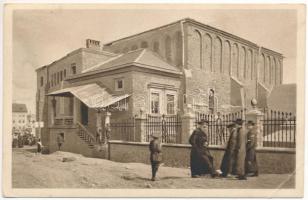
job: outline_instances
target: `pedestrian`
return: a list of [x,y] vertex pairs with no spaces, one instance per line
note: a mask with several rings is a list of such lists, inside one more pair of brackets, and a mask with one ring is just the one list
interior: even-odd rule
[[158,133],[154,133],[152,136],[153,139],[151,140],[149,145],[150,153],[150,157],[152,172],[152,176],[151,180],[154,181],[156,180],[156,174],[158,170],[159,166],[162,161],[162,151],[161,142],[159,139],[159,135]]
[[61,134],[58,134],[57,138],[58,150],[60,150],[62,146],[62,145],[64,142],[64,138],[63,133],[59,133]]
[[42,149],[42,144],[40,139],[39,137],[37,144],[37,153],[41,153]]
[[231,177],[232,172],[236,157],[236,151],[237,133],[237,127],[236,123],[232,123],[227,126],[227,127],[229,131],[230,135],[222,161],[220,169],[221,169],[223,178],[224,177]]
[[105,128],[105,138],[103,139],[107,140],[103,143],[108,143],[109,139],[110,141],[111,135],[111,128],[109,123],[106,123]]
[[101,138],[100,140],[101,136],[101,131],[102,133],[101,127],[99,127],[96,132],[96,141],[97,143],[101,143]]
[[203,120],[199,122],[198,121],[198,126],[193,132],[189,139],[189,143],[191,144],[190,165],[191,169],[191,177],[193,178],[197,178],[204,175],[209,174],[213,177],[215,177],[216,173],[213,164],[213,158],[210,153],[208,149],[208,138],[206,133],[208,128],[208,121]]
[[248,133],[247,134],[246,155],[245,162],[245,170],[246,176],[258,176],[258,167],[256,155],[257,139],[257,127],[256,127],[254,122],[252,121],[248,121],[247,124]]
[[236,155],[235,170],[235,174],[236,174],[238,179],[241,180],[247,180],[245,172],[245,166],[246,150],[247,136],[247,132],[245,129],[244,121],[241,119],[236,119],[235,123],[237,124],[237,130],[236,149]]

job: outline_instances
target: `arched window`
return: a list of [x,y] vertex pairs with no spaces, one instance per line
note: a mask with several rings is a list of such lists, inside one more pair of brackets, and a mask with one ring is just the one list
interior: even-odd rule
[[192,47],[193,48],[192,55],[192,60],[194,64],[197,68],[202,68],[202,37],[201,33],[197,30],[194,30],[193,34]]
[[251,49],[249,49],[247,53],[247,63],[246,67],[247,65],[246,69],[247,73],[247,77],[245,78],[252,80],[253,78],[253,68],[252,70],[253,62],[253,58],[252,56],[253,54]]
[[218,71],[222,72],[221,62],[222,50],[222,42],[220,38],[218,37],[215,38],[214,47],[214,64],[213,69],[214,67],[214,72],[220,72]]
[[141,44],[141,48],[148,48],[148,43],[146,41],[142,41]]
[[204,65],[205,67],[204,68],[208,71],[212,71],[212,37],[208,34],[207,33],[204,37],[204,61],[205,65]]
[[239,49],[237,44],[235,42],[232,47],[232,69],[231,74],[234,76],[238,77],[239,73],[239,65],[238,67],[239,62],[238,64],[239,58]]
[[239,75],[242,79],[242,77],[245,78],[246,78],[246,66],[245,68],[246,60],[246,51],[245,47],[242,46],[240,50],[239,68]]
[[260,71],[260,79],[264,84],[265,82],[265,76],[266,68],[265,57],[263,53],[261,56]]
[[231,58],[231,45],[229,41],[228,40],[224,42],[224,48],[223,63],[223,72],[226,74],[230,74],[230,70]]
[[171,40],[170,36],[167,36],[165,39],[165,56],[168,62],[171,62],[172,60],[171,44]]
[[182,64],[182,52],[183,54],[182,49],[183,51],[182,42],[182,36],[180,31],[177,31],[174,36],[175,40],[175,65],[177,66],[181,66]]
[[266,62],[265,77],[265,83],[270,83],[270,76],[271,78],[270,73],[270,58],[268,55],[266,58]]
[[275,61],[273,57],[271,57],[271,76],[272,74],[271,78],[271,82],[274,86],[276,82],[276,68]]

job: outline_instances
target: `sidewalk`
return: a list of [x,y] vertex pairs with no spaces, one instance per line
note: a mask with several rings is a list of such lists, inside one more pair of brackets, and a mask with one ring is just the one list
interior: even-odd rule
[[[58,152],[48,155],[35,154],[33,148],[26,147],[22,149],[13,149],[13,187],[20,188],[162,188],[188,188],[192,189],[211,188],[220,189],[225,188],[234,189],[238,188],[245,189],[259,189],[264,188],[268,189],[281,188],[293,188],[295,183],[295,179],[294,175],[288,174],[262,174],[258,177],[249,178],[245,181],[241,181],[232,179],[213,179],[206,177],[194,179],[190,178],[190,170],[181,168],[161,167],[158,172],[158,176],[159,180],[154,182],[150,181],[151,173],[150,166],[145,164],[137,163],[121,163],[113,162],[108,160],[92,158],[87,158],[80,155],[66,152]],[[62,162],[63,157],[72,157],[76,160],[69,162]]]

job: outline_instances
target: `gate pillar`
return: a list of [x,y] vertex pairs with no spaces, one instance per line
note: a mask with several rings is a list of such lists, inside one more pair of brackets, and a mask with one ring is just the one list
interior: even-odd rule
[[257,103],[258,102],[254,99],[251,100],[252,110],[246,112],[245,118],[246,122],[248,121],[252,121],[254,122],[256,127],[257,127],[257,141],[258,147],[262,147],[263,145],[263,121],[262,121],[264,114],[256,108]]
[[185,144],[189,143],[189,138],[195,128],[194,124],[195,122],[195,114],[190,110],[192,109],[187,109],[187,111],[183,114],[182,119],[182,123],[181,140],[181,144]]

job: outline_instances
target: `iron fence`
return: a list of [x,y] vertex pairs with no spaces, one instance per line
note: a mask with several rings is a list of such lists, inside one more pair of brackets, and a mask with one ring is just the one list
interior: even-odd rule
[[118,140],[131,141],[135,141],[135,118],[130,118],[126,119],[118,119],[112,120],[112,123],[110,123],[110,128],[111,130],[110,135],[110,139],[113,140]]
[[238,118],[243,118],[245,114],[246,110],[246,109],[236,112],[232,113],[222,114],[219,113],[215,115],[216,114],[207,114],[196,112],[195,115],[195,127],[197,127],[197,123],[202,120],[206,120],[209,121],[207,134],[209,142],[209,145],[224,145],[228,140],[229,136],[229,132],[226,126],[230,124],[235,120]]
[[149,113],[146,117],[145,130],[146,128],[145,140],[149,143],[151,135],[156,134],[161,135],[162,143],[180,143],[181,131],[182,131],[181,124],[181,117],[178,115],[149,115]]
[[264,116],[262,121],[263,123],[263,146],[268,147],[280,147],[295,148],[296,144],[296,117],[291,113],[264,109]]

